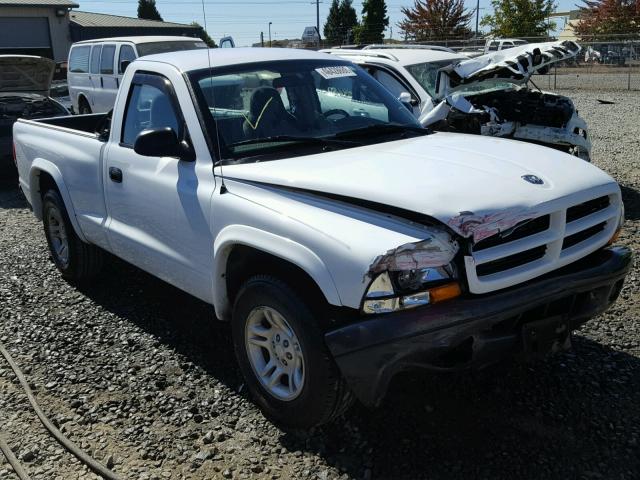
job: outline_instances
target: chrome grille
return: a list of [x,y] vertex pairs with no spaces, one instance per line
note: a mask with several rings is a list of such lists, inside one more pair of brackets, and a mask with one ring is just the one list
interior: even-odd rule
[[493,236],[472,245],[471,254],[464,258],[470,290],[474,293],[485,293],[518,284],[559,268],[583,257],[603,246],[609,241],[618,225],[621,206],[621,201],[618,190],[582,199],[577,195],[550,202],[541,206],[538,217],[520,223],[508,231]]

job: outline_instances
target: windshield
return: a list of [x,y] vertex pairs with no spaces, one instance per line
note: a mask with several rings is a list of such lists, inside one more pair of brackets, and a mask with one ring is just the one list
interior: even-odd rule
[[305,148],[335,149],[386,141],[390,135],[424,134],[411,112],[362,69],[350,63],[338,60],[320,60],[290,61],[285,60],[227,67],[222,69],[202,70],[189,74],[212,139],[219,142],[223,159],[238,159],[264,154],[279,155],[305,154]]
[[440,69],[449,65],[454,62],[455,59],[447,60],[416,64],[405,67],[409,72],[427,92],[430,96],[434,97],[436,93],[436,86],[437,74]]
[[140,57],[148,55],[179,51],[199,49],[207,48],[207,45],[201,39],[195,39],[192,41],[163,41],[159,42],[143,43],[136,45],[137,50]]

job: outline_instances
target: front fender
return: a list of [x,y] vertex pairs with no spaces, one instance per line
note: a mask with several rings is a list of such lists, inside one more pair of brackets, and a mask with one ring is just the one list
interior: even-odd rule
[[245,225],[230,225],[221,230],[214,242],[214,282],[213,289],[214,305],[217,316],[223,319],[230,318],[231,308],[227,292],[225,277],[227,261],[232,248],[237,245],[245,245],[281,258],[294,264],[306,272],[316,283],[324,295],[328,303],[335,305],[341,305],[340,297],[334,281],[324,262],[312,251],[306,247],[287,238],[279,236],[269,232]]
[[40,177],[42,173],[47,173],[52,177],[57,187],[62,198],[70,220],[75,232],[82,241],[87,242],[78,222],[73,204],[70,195],[59,168],[53,163],[45,159],[40,158],[36,158],[32,163],[29,173],[29,189],[30,201],[35,215],[38,220],[42,220],[43,215],[42,210],[42,193],[40,190]]

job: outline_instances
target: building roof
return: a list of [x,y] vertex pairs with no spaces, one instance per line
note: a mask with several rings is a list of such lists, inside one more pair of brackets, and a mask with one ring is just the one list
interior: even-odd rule
[[323,53],[308,50],[281,48],[218,48],[216,49],[200,49],[167,53],[145,56],[135,62],[159,62],[169,64],[184,72],[192,71],[207,68],[210,64],[218,67],[269,61],[294,60],[322,60],[336,62],[346,62],[345,59]]
[[74,43],[77,44],[85,44],[109,42],[127,42],[135,44],[153,43],[160,42],[165,42],[172,41],[170,42],[188,41],[192,42],[197,41],[201,41],[201,39],[195,37],[181,36],[166,36],[150,35],[148,36],[132,36],[110,37],[85,40]]
[[198,27],[186,24],[150,20],[121,16],[79,11],[70,11],[70,21],[82,27],[121,27],[144,28],[190,28],[197,29]]
[[5,6],[33,7],[45,7],[49,6],[54,7],[59,7],[76,8],[80,6],[78,4],[70,0],[0,0],[0,7]]

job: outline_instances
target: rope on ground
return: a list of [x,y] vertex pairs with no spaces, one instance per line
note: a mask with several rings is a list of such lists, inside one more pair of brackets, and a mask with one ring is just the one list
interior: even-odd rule
[[75,456],[83,463],[93,471],[107,480],[122,480],[119,476],[94,459],[83,451],[54,426],[40,408],[31,389],[28,384],[24,375],[4,346],[0,342],[0,352],[8,362],[14,372],[27,396],[30,403],[43,425],[51,434],[64,448]]
[[15,472],[20,480],[31,480],[29,476],[26,472],[21,464],[13,453],[2,434],[0,432],[0,449]]

